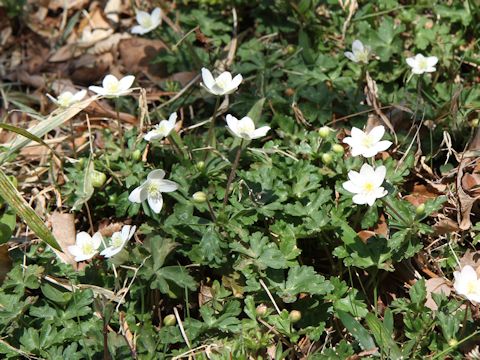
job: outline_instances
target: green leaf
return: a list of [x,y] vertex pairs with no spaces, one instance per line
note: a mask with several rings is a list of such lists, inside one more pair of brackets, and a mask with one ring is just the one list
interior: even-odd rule
[[262,98],[256,102],[252,107],[248,113],[247,116],[251,118],[256,125],[258,125],[258,123],[260,120],[264,103],[265,102],[265,98]]
[[94,190],[92,183],[91,176],[94,171],[94,165],[91,153],[87,162],[87,163],[83,177],[82,187],[77,199],[72,207],[72,211],[78,210],[93,196]]
[[365,320],[368,326],[375,337],[376,341],[383,353],[388,355],[388,359],[397,360],[404,359],[404,358],[400,349],[393,339],[393,333],[388,331],[382,322],[374,315],[374,314],[370,313],[366,316]]
[[363,350],[372,350],[376,349],[375,343],[372,337],[366,329],[354,318],[349,314],[343,311],[337,310],[337,317],[341,320],[343,324],[351,334],[359,343]]
[[58,250],[61,251],[61,250],[56,240],[41,218],[37,214],[21,195],[3,171],[0,168],[0,195],[15,211],[27,224],[30,228],[38,237],[49,245]]

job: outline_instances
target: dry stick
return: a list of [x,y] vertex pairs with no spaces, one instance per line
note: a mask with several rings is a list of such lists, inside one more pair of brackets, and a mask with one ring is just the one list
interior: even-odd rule
[[228,179],[225,191],[225,194],[223,202],[223,207],[225,207],[228,200],[228,197],[231,184],[235,176],[236,170],[238,166],[239,161],[243,146],[244,141],[243,137],[237,151],[235,159],[230,173]]
[[180,331],[189,349],[191,349],[191,346],[187,336],[183,327],[183,325],[177,309],[175,306],[173,309],[175,317],[176,317],[178,325],[179,325]]
[[268,296],[272,302],[276,310],[279,315],[281,314],[281,312],[273,297],[271,293],[264,282],[263,279],[260,279],[259,281],[261,285],[264,289],[266,292]]

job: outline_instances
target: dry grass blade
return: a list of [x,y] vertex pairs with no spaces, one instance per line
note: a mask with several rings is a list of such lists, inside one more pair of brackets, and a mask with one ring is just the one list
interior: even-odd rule
[[27,224],[34,233],[42,240],[52,247],[58,250],[61,250],[56,240],[41,218],[37,214],[21,195],[4,172],[0,168],[0,195],[15,211]]

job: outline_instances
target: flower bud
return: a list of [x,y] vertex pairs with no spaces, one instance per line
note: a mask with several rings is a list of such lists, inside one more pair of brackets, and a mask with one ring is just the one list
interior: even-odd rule
[[417,216],[421,216],[425,214],[425,204],[424,203],[420,204],[420,205],[416,207],[416,214]]
[[301,312],[297,310],[292,310],[289,314],[289,318],[292,323],[296,323],[296,322],[300,321],[300,320],[302,316]]
[[473,119],[470,123],[472,127],[477,127],[479,124],[479,119],[477,118],[478,119]]
[[322,162],[325,164],[330,164],[332,162],[333,158],[331,153],[323,153],[321,159],[322,157]]
[[267,306],[263,304],[261,304],[256,307],[256,315],[259,317],[264,317],[267,311]]
[[332,147],[332,151],[338,154],[342,154],[344,153],[344,149],[342,145],[338,144],[334,144]]
[[163,324],[166,326],[172,326],[176,324],[176,320],[175,315],[171,314],[166,316],[165,316],[163,320]]
[[197,170],[202,171],[203,171],[205,167],[205,163],[204,161],[201,161],[197,162],[195,166],[196,166]]
[[329,127],[325,126],[322,126],[318,131],[319,136],[323,139],[326,139],[329,135],[331,131]]
[[202,192],[203,191],[199,191],[195,193],[192,196],[193,201],[197,203],[203,203],[207,200],[207,196],[206,193]]
[[140,150],[138,149],[136,149],[132,154],[132,159],[137,161],[140,160],[142,154]]
[[106,176],[105,173],[95,170],[94,169],[90,175],[90,177],[91,183],[94,188],[100,188],[104,184],[106,180]]

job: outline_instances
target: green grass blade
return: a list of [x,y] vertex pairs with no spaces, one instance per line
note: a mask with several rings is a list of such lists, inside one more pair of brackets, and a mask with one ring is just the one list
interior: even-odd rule
[[26,201],[21,195],[4,172],[0,168],[0,195],[15,211],[27,224],[30,228],[38,237],[57,250],[62,251],[54,237],[43,221]]

